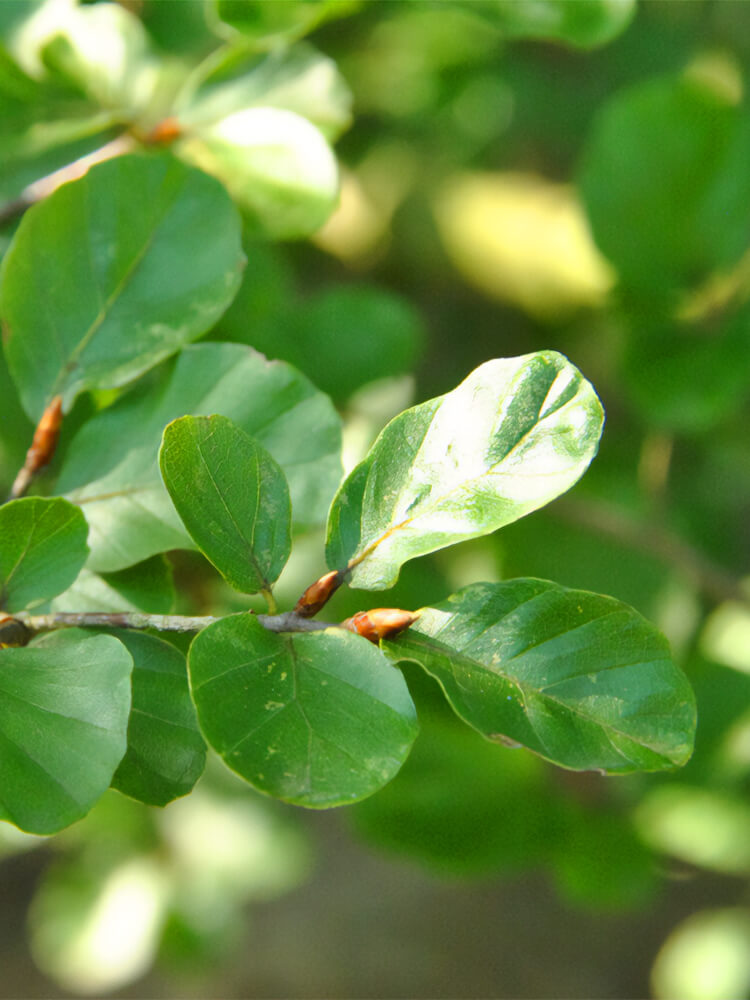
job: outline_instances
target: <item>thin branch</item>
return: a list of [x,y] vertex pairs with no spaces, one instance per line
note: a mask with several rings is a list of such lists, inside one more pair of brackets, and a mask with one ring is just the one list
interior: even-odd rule
[[45,198],[63,184],[82,177],[92,166],[132,151],[137,145],[136,139],[128,133],[124,133],[90,153],[29,184],[18,196],[0,205],[0,226],[19,218],[30,207]]
[[[70,627],[100,627],[136,629],[141,630],[151,628],[162,631],[197,632],[222,619],[212,616],[186,616],[137,613],[61,612],[42,615],[33,615],[26,612],[20,612],[12,616],[31,632],[38,632]],[[292,612],[275,615],[254,615],[264,628],[274,632],[300,632],[320,630],[330,627],[338,627],[331,623],[309,620]]]
[[750,607],[750,595],[740,580],[667,529],[632,518],[621,510],[605,503],[586,500],[565,498],[550,508],[550,512],[568,522],[591,529],[618,542],[651,555],[682,573],[694,586],[714,602],[735,601]]

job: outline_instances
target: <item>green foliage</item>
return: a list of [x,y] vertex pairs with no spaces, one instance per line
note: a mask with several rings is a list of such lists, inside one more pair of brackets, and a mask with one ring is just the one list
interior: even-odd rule
[[[45,879],[30,921],[38,960],[70,993],[118,990],[165,949],[213,967],[237,939],[246,901],[293,886],[307,868],[279,800],[312,809],[344,806],[361,836],[445,874],[468,878],[543,868],[569,901],[600,910],[642,906],[661,884],[660,854],[731,879],[747,878],[748,697],[747,520],[748,495],[750,128],[743,75],[750,22],[742,4],[640,4],[632,0],[487,0],[366,4],[348,0],[142,2],[0,3],[0,257],[0,485],[10,490],[43,410],[60,393],[65,417],[56,454],[34,476],[30,495],[0,507],[0,817],[8,838],[67,830],[50,846],[64,855]],[[122,963],[95,963],[96,926],[134,885],[146,916],[122,944]],[[693,940],[721,947],[720,919],[680,927],[656,962],[655,996],[681,995],[680,958]],[[746,911],[738,906],[732,941],[744,941]]]

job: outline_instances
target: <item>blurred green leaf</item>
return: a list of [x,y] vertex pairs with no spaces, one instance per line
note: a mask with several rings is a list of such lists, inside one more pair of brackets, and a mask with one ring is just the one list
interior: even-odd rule
[[596,769],[611,773],[670,768],[685,763],[692,750],[695,722],[695,700],[686,678],[672,662],[665,638],[634,610],[611,598],[565,588],[543,580],[523,579],[494,584],[480,583],[468,586],[434,608],[425,608],[415,625],[395,640],[381,644],[392,660],[413,660],[438,680],[457,714],[489,739],[520,743],[555,764],[577,770]]
[[128,748],[112,779],[112,786],[125,794],[148,804],[162,806],[190,791],[204,769],[206,752],[189,692],[185,657],[173,646],[153,636],[125,630],[117,630],[115,634],[133,658],[132,691],[132,704],[128,727]]
[[454,391],[403,412],[386,427],[363,462],[346,479],[332,503],[328,524],[327,561],[331,570],[351,566],[350,584],[365,589],[384,589],[395,584],[402,562],[457,542],[492,532],[547,503],[578,481],[596,452],[603,421],[602,407],[591,386],[567,360],[555,352],[547,351],[515,358],[495,360],[480,366]]
[[0,606],[10,611],[17,611],[42,602],[64,591],[72,584],[85,562],[88,554],[87,538],[88,528],[81,510],[64,499],[31,497],[12,501],[0,507]]
[[177,99],[176,109],[181,123],[189,129],[199,129],[214,125],[235,112],[250,108],[272,108],[291,111],[309,120],[331,142],[350,124],[352,95],[335,62],[308,44],[303,43],[289,48],[281,47],[263,56],[248,50],[245,46],[231,46],[218,50],[202,63],[187,80]]
[[[258,440],[281,466],[289,483],[295,525],[321,524],[341,475],[341,423],[329,400],[296,370],[281,362],[272,362],[242,345],[208,343],[183,349],[176,361],[157,374],[152,386],[141,386],[87,423],[73,440],[58,480],[58,489],[82,505],[90,526],[91,568],[100,572],[120,569],[161,551],[192,546],[161,481],[157,459],[163,428],[172,420],[187,413],[200,414],[222,413]],[[112,448],[111,441],[128,441],[127,451],[119,452]]]
[[407,301],[387,291],[366,285],[346,285],[326,291],[308,301],[296,301],[287,296],[286,302],[278,304],[276,315],[260,316],[260,322],[254,321],[258,314],[253,302],[248,303],[248,316],[244,322],[239,307],[221,322],[222,329],[229,325],[234,337],[250,344],[267,355],[288,361],[311,376],[317,386],[337,401],[345,401],[362,385],[384,377],[406,373],[412,370],[424,338],[420,317]]
[[61,633],[51,633],[26,647],[0,650],[0,742],[2,749],[0,772],[0,816],[29,832],[51,834],[83,817],[105,791],[126,749],[126,734],[130,702],[130,676],[133,661],[124,646],[112,636],[88,635],[77,629]]
[[716,268],[730,268],[747,248],[750,223],[750,178],[744,167],[750,157],[750,118],[721,91],[698,80],[685,77],[657,79],[619,92],[603,109],[586,143],[579,181],[596,242],[618,270],[623,283],[640,292],[665,296],[698,282]]
[[11,331],[5,346],[9,365],[27,413],[37,419],[53,394],[62,393],[66,412],[82,390],[122,386],[206,331],[227,306],[239,285],[243,259],[239,238],[239,219],[225,191],[214,180],[169,158],[126,156],[99,165],[79,180],[62,186],[50,197],[27,212],[3,262],[0,309]]
[[248,36],[255,44],[270,44],[281,39],[296,39],[306,34],[326,20],[346,16],[356,11],[362,4],[357,0],[214,0],[216,12],[221,21]]
[[177,150],[182,157],[219,178],[258,229],[276,239],[306,236],[318,229],[333,211],[338,197],[338,171],[335,158],[323,135],[308,120],[293,112],[276,108],[258,107],[239,110],[208,126],[198,129],[178,143]]
[[563,42],[584,48],[591,48],[609,43],[628,26],[636,12],[636,0],[534,0],[528,3],[511,0],[453,0],[453,5],[475,14],[479,14],[509,38],[530,38]]
[[641,415],[649,426],[690,434],[705,432],[736,414],[750,395],[747,372],[750,368],[750,307],[745,306],[716,329],[709,324],[701,328],[675,326],[659,329],[645,325],[630,330],[624,345],[622,375],[624,385]]
[[291,507],[288,487],[281,468],[264,448],[229,419],[215,415],[207,417],[183,417],[169,424],[165,430],[159,458],[163,481],[177,510],[191,537],[231,586],[244,593],[268,591],[283,569],[291,550]]
[[560,803],[550,793],[541,763],[529,755],[490,745],[458,722],[429,715],[419,706],[420,736],[400,773],[377,795],[355,806],[350,813],[356,831],[378,848],[410,857],[443,874],[479,877],[498,872],[518,870],[545,861],[558,832]]
[[685,1000],[734,1000],[750,996],[750,908],[739,906],[720,909],[698,910],[680,923],[668,936],[655,960],[651,977],[652,994],[656,1000],[669,1000],[678,996]]
[[635,819],[642,836],[654,848],[671,854],[686,862],[728,874],[746,874],[750,872],[750,808],[745,795],[677,783],[658,786],[646,794],[636,808]]
[[395,775],[407,756],[418,731],[415,710],[402,675],[366,640],[339,629],[284,635],[267,631],[249,614],[230,616],[203,630],[192,643],[189,655],[190,684],[203,735],[229,766],[258,789],[283,800],[310,808],[326,808],[353,802],[373,794]]

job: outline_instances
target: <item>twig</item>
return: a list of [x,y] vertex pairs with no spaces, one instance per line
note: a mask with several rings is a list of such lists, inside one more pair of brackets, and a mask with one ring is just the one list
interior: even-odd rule
[[23,215],[28,208],[45,198],[63,184],[82,177],[92,166],[132,151],[138,145],[134,136],[124,133],[90,153],[29,184],[18,196],[0,205],[0,225],[3,225]]
[[[38,632],[70,627],[99,627],[141,629],[153,628],[161,631],[196,632],[222,619],[212,616],[181,616],[138,613],[62,612],[39,615],[20,612],[12,616],[32,632]],[[264,628],[274,632],[299,632],[319,630],[335,626],[334,624],[306,619],[292,612],[275,615],[254,615]]]
[[666,529],[655,525],[641,522],[619,509],[604,503],[578,499],[566,499],[559,501],[550,508],[551,513],[570,523],[586,527],[626,545],[647,553],[670,565],[679,571],[710,599],[716,602],[735,601],[750,607],[750,596],[738,578],[699,552],[688,543]]

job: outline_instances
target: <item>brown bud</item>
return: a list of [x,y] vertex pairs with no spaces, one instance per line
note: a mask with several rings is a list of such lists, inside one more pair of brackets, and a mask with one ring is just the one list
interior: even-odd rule
[[312,617],[320,611],[343,581],[344,574],[340,571],[331,571],[320,578],[308,587],[298,601],[294,609],[295,613],[302,617]]
[[24,467],[29,473],[33,474],[49,463],[54,455],[58,442],[63,415],[62,410],[62,396],[56,395],[46,408],[40,419],[34,434],[31,445],[27,453]]
[[341,623],[341,627],[360,635],[376,644],[382,639],[392,638],[411,626],[420,617],[418,613],[392,608],[378,608],[358,613]]
[[165,145],[171,143],[181,135],[182,130],[179,122],[177,118],[173,116],[169,116],[160,121],[143,139],[144,144],[149,145]]
[[0,649],[12,647],[24,646],[29,642],[30,634],[27,628],[18,620],[4,613],[0,613]]

